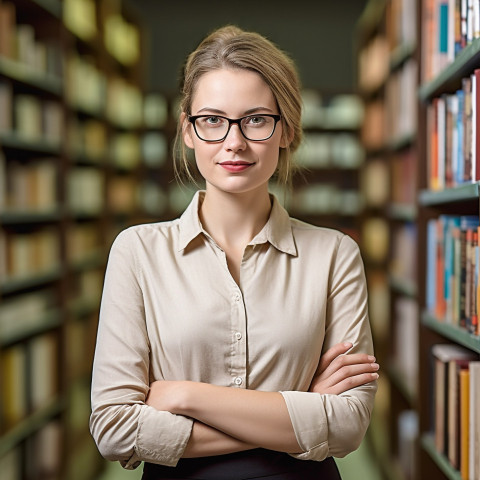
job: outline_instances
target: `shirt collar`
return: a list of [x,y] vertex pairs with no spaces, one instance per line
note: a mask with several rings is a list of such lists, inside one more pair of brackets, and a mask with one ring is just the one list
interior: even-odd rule
[[[249,244],[252,245],[269,242],[277,249],[285,253],[295,256],[297,255],[297,251],[288,212],[283,208],[275,196],[271,195],[273,203],[269,219],[264,227]],[[198,212],[205,193],[204,191],[197,191],[194,196],[191,202],[180,218],[179,241],[179,250],[185,249],[193,239],[202,233],[208,236],[201,223]]]

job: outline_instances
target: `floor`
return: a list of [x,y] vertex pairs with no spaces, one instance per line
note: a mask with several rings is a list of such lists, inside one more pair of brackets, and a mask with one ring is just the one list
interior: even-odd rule
[[[367,446],[367,442],[365,440],[358,450],[354,452],[342,459],[336,459],[337,464],[341,473],[342,480],[383,480],[379,470],[376,465]],[[121,468],[118,463],[114,463],[108,462],[105,472],[98,480],[140,480],[142,472],[142,466],[136,470],[132,471],[128,471]]]

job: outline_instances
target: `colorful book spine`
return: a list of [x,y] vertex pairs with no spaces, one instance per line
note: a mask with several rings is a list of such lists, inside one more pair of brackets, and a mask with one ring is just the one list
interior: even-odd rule
[[472,75],[462,79],[462,88],[451,94],[446,94],[432,100],[427,109],[427,138],[429,166],[428,177],[429,188],[433,190],[441,190],[445,188],[450,188],[467,183],[480,181],[480,147],[477,136],[478,125],[480,125],[480,69],[476,69]]
[[430,220],[427,226],[427,243],[428,247],[427,264],[426,304],[427,310],[439,320],[443,322],[458,326],[475,335],[479,335],[478,323],[479,269],[479,255],[478,248],[479,220],[478,216],[464,216],[442,215],[435,219]]
[[422,81],[427,82],[440,73],[462,50],[480,37],[480,6],[478,0],[423,0],[422,31],[422,57],[427,60],[422,71]]

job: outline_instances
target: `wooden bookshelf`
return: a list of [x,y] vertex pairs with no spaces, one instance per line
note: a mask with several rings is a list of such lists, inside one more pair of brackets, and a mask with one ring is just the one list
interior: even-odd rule
[[[384,459],[381,463],[384,478],[410,479],[415,472],[415,456],[405,457],[402,452],[415,450],[416,438],[406,437],[400,420],[404,412],[410,412],[414,419],[419,399],[415,346],[418,342],[416,315],[419,290],[416,276],[418,207],[416,196],[418,181],[417,166],[418,149],[417,100],[415,93],[417,83],[419,44],[416,28],[417,7],[415,2],[390,0],[368,2],[357,28],[358,88],[364,99],[366,114],[362,137],[367,153],[363,185],[367,202],[362,220],[364,236],[362,240],[369,291],[369,304],[376,357],[383,369],[371,429],[376,456]],[[369,70],[378,71],[378,77],[372,77]]]
[[[412,202],[406,203],[388,198],[384,207],[374,212],[389,224],[392,241],[387,260],[383,265],[388,283],[391,307],[387,332],[395,344],[397,312],[393,305],[399,299],[410,299],[414,308],[410,314],[416,318],[415,334],[418,339],[418,371],[414,390],[400,368],[402,364],[387,356],[387,370],[390,398],[387,420],[391,430],[385,443],[390,445],[386,470],[403,470],[402,478],[419,480],[424,478],[453,479],[467,478],[464,466],[453,467],[454,447],[444,451],[437,451],[438,441],[434,435],[439,421],[435,411],[438,394],[433,365],[432,347],[437,344],[450,344],[461,347],[474,359],[480,358],[480,336],[470,324],[470,313],[451,299],[442,299],[448,289],[432,275],[432,265],[436,265],[432,252],[445,255],[446,243],[440,248],[441,242],[457,242],[453,248],[459,249],[459,241],[447,236],[461,216],[462,229],[476,230],[480,205],[479,182],[474,169],[468,164],[452,167],[463,172],[464,177],[447,178],[445,147],[452,148],[451,138],[436,130],[439,155],[433,149],[432,119],[439,119],[442,112],[432,106],[441,98],[447,109],[452,107],[447,96],[457,96],[461,102],[460,89],[466,96],[472,94],[467,79],[478,68],[480,57],[480,38],[457,38],[457,52],[451,44],[446,49],[443,40],[447,31],[427,22],[438,17],[428,10],[436,2],[399,0],[370,1],[366,10],[377,23],[376,29],[369,21],[367,32],[359,33],[366,43],[376,36],[391,38],[388,33],[393,21],[388,16],[390,12],[416,5],[417,23],[416,38],[391,48],[390,67],[387,77],[380,83],[373,97],[371,89],[365,96],[366,104],[374,102],[385,105],[387,118],[390,106],[383,92],[394,77],[396,69],[402,69],[411,57],[418,61],[417,83],[412,87],[417,92],[416,125],[410,135],[401,135],[367,150],[374,159],[381,157],[388,166],[390,158],[405,150],[414,151],[417,180]],[[411,245],[410,253],[418,259],[415,276],[405,279],[390,270],[395,261],[395,231],[402,232],[401,224],[416,228],[416,243]],[[398,419],[406,408],[416,413],[418,420],[418,433],[414,441],[413,470],[397,459],[402,440],[398,436]],[[445,224],[445,239],[438,233],[436,246],[431,242],[435,224],[441,229],[440,218]],[[398,165],[389,188],[393,190],[402,181]],[[461,152],[469,158],[469,142],[473,137],[467,137]],[[468,246],[462,248],[478,249],[471,234]],[[463,156],[452,149],[452,162]],[[433,280],[439,284],[437,292],[432,296]],[[457,286],[464,277],[462,272],[454,282]],[[477,268],[472,257],[469,264],[472,271]],[[437,303],[436,311],[432,311],[432,297]],[[442,48],[435,44],[435,39],[442,39]],[[460,272],[457,258],[453,272]],[[409,255],[407,249],[401,257],[406,261]],[[463,129],[471,128],[469,123],[463,123]],[[452,21],[453,13],[449,11],[448,22]],[[405,349],[409,340],[402,339]],[[455,128],[452,119],[449,128]],[[436,167],[445,169],[436,173]],[[446,14],[447,1],[442,14]],[[360,30],[366,26],[361,22]]]
[[[45,478],[91,480],[101,472],[105,463],[98,452],[88,429],[90,395],[89,391],[100,296],[108,250],[114,237],[120,229],[140,221],[147,216],[144,205],[137,205],[129,212],[119,212],[110,193],[118,176],[136,178],[136,190],[141,189],[144,157],[141,148],[131,168],[118,167],[111,147],[120,136],[131,136],[140,146],[144,133],[144,110],[146,106],[142,52],[143,29],[125,2],[82,0],[2,0],[0,5],[0,210],[0,377],[2,396],[0,403],[0,469],[7,479]],[[50,391],[40,392],[37,374],[41,370]],[[91,18],[86,23],[78,22],[78,9],[83,9],[82,18]],[[37,406],[48,394],[50,399],[46,405]],[[125,48],[118,46],[128,38]]]

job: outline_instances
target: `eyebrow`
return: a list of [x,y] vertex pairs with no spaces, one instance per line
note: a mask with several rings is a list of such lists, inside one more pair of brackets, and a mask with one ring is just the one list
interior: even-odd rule
[[[273,110],[267,107],[256,107],[249,109],[244,112],[244,115],[248,115],[256,113],[263,111],[273,112]],[[198,110],[197,114],[199,114],[202,112],[207,112],[214,113],[225,116],[227,114],[224,111],[210,107],[204,107],[199,110]]]

